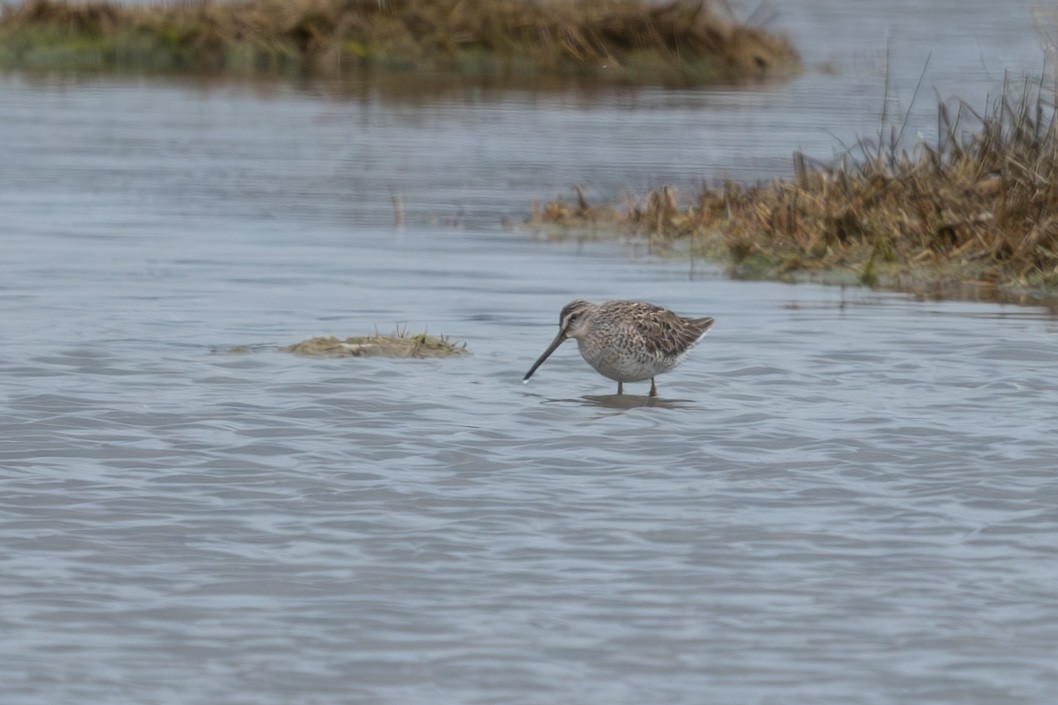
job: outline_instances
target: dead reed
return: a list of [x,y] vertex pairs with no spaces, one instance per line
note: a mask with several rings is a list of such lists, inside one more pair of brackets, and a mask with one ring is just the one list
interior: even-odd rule
[[0,17],[0,66],[31,68],[130,68],[142,70],[186,70],[249,73],[293,71],[333,76],[352,69],[423,70],[521,76],[568,74],[631,82],[680,83],[748,80],[796,72],[800,59],[785,37],[738,23],[714,10],[708,0],[675,0],[663,6],[640,0],[277,0],[197,1],[135,6],[96,1],[26,0],[19,5],[5,6]]
[[1054,92],[1029,83],[1009,87],[982,116],[964,104],[938,106],[938,144],[920,144],[908,151],[900,147],[896,128],[885,130],[878,140],[863,140],[836,163],[822,164],[797,155],[793,179],[748,185],[728,181],[717,187],[705,187],[689,202],[679,203],[673,188],[661,187],[622,210],[593,207],[581,197],[575,205],[558,200],[535,210],[529,221],[543,227],[608,227],[631,231],[666,243],[683,242],[685,248],[726,263],[733,275],[742,277],[847,281],[943,296],[981,295],[987,289],[995,299],[1058,299],[1058,123],[1055,119]]

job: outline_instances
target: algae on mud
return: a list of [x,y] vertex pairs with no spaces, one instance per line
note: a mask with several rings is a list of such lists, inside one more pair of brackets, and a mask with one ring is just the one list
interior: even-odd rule
[[519,78],[564,74],[618,82],[690,84],[754,80],[792,74],[800,68],[800,59],[786,37],[724,17],[705,0],[677,0],[661,6],[645,0],[434,0],[259,0],[209,1],[131,6],[102,1],[25,0],[21,5],[6,6],[0,16],[0,66],[36,69],[113,69],[226,72],[240,74],[295,73],[333,77],[355,69],[455,73]]
[[673,247],[724,264],[734,277],[867,285],[941,298],[982,298],[1021,303],[1058,304],[1058,123],[1055,111],[1055,93],[1044,90],[1039,82],[1011,86],[980,115],[961,102],[954,109],[942,103],[938,109],[939,137],[936,144],[920,143],[909,152],[900,145],[898,130],[884,126],[877,141],[861,140],[845,157],[827,165],[797,154],[792,179],[747,185],[730,181],[702,188],[691,200],[679,200],[675,187],[661,186],[621,207],[590,205],[579,190],[575,204],[559,199],[533,209],[528,225],[552,233],[607,230],[648,237],[656,245]]
[[446,358],[468,354],[465,344],[457,345],[443,337],[434,337],[424,333],[412,335],[399,334],[390,336],[376,334],[369,336],[350,337],[343,340],[330,336],[311,338],[293,345],[282,347],[282,352],[290,352],[300,355],[316,357],[360,357],[423,358]]

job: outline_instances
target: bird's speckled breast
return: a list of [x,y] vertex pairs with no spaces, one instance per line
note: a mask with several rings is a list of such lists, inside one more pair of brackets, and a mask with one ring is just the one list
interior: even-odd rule
[[583,358],[600,374],[615,381],[626,382],[645,381],[671,369],[674,365],[658,359],[648,354],[640,341],[633,340],[636,334],[634,330],[610,328],[609,331],[593,332],[578,340],[578,348]]

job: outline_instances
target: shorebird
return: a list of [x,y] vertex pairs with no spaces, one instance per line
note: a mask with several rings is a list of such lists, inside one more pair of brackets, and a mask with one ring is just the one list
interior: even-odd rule
[[618,382],[617,395],[623,394],[623,382],[651,381],[650,396],[658,396],[654,376],[670,371],[681,361],[685,354],[701,340],[714,323],[713,317],[684,318],[669,310],[647,303],[631,301],[611,301],[599,304],[576,299],[561,310],[558,335],[522,379],[525,383],[551,354],[568,338],[576,339],[581,356],[600,374]]

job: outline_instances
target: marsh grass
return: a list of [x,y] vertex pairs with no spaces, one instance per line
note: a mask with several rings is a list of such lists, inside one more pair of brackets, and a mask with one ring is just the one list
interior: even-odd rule
[[963,103],[938,105],[938,141],[903,150],[899,127],[886,124],[876,140],[862,140],[834,163],[821,163],[796,154],[793,179],[747,185],[731,182],[703,187],[695,197],[681,202],[674,188],[661,187],[621,208],[600,208],[580,197],[574,204],[559,200],[535,208],[529,222],[540,228],[609,229],[639,234],[661,244],[683,243],[683,249],[723,262],[733,276],[861,283],[940,296],[982,296],[1021,300],[1058,298],[1058,124],[1055,120],[1054,92],[1029,82],[1011,86],[981,115]]
[[246,74],[294,72],[331,76],[354,70],[423,71],[504,76],[583,75],[623,82],[688,84],[749,80],[792,73],[800,67],[798,55],[784,37],[734,21],[716,12],[706,0],[677,0],[661,6],[642,0],[384,0],[268,0],[204,1],[132,6],[101,2],[63,2],[59,0],[30,0],[5,8],[0,16],[0,66],[44,69],[115,68],[225,72]]

